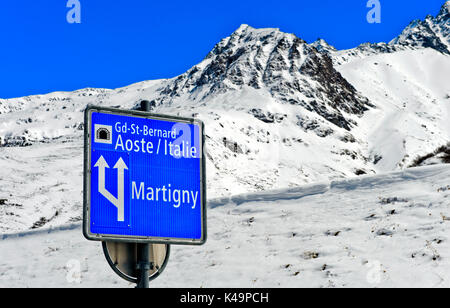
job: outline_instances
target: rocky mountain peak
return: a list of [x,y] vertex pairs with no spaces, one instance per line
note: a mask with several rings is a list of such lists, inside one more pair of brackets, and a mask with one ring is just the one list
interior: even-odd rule
[[317,51],[321,52],[322,53],[327,53],[325,54],[330,55],[333,53],[337,51],[337,49],[326,41],[323,39],[319,38],[314,42],[310,45],[317,49]]
[[202,62],[161,88],[158,97],[154,98],[155,104],[170,103],[180,97],[186,95],[193,100],[204,101],[233,90],[240,90],[245,87],[268,93],[281,104],[287,104],[300,106],[307,112],[311,112],[339,127],[350,130],[353,125],[346,117],[344,113],[362,115],[370,105],[367,99],[360,95],[353,86],[344,79],[339,72],[335,70],[329,56],[320,52],[313,46],[292,34],[283,33],[278,29],[256,29],[247,25],[243,25],[230,36],[218,43]]
[[403,47],[416,48],[432,48],[444,54],[450,54],[450,14],[449,9],[450,5],[450,1],[447,1],[442,7],[439,13],[436,17],[429,15],[423,20],[414,20],[407,26],[399,36],[390,42],[390,45],[395,45]]
[[329,44],[324,39],[320,38],[311,44],[311,46],[315,47],[318,51],[322,53],[326,53],[329,55],[332,53],[337,51],[337,49],[333,46]]

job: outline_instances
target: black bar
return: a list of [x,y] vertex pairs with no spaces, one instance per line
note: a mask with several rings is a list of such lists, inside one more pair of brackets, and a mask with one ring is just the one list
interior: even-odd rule
[[137,244],[138,262],[138,283],[137,288],[148,289],[149,287],[149,271],[151,266],[149,262],[149,251],[150,245],[148,244]]
[[142,100],[144,101],[141,101],[141,111],[147,111],[147,112],[151,110],[150,102],[146,100]]

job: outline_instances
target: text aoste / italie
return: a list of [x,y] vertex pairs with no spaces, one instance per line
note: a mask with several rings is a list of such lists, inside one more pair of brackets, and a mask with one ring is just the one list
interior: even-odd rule
[[[118,151],[118,150],[130,152],[160,155],[158,154],[169,155],[175,158],[198,158],[199,153],[195,144],[191,144],[191,136],[189,126],[185,124],[175,124],[171,130],[154,129],[146,125],[140,126],[136,124],[132,124],[117,122],[114,127],[114,129],[118,134],[115,145],[115,150]],[[134,140],[123,137],[122,134],[129,134],[135,136],[143,136],[139,140]],[[148,140],[145,138],[156,138],[159,140],[155,143]],[[180,126],[183,132],[181,136],[179,136],[180,132]]]
[[[183,158],[198,158],[200,154],[199,151],[198,138],[194,138],[194,144],[190,143],[193,135],[188,124],[176,123],[170,130],[160,129],[155,129],[146,125],[142,125],[116,122],[114,126],[114,131],[118,134],[114,146],[115,151],[122,151],[140,153],[151,155],[164,155],[172,157],[176,159]],[[158,202],[171,204],[174,208],[178,208],[182,205],[186,205],[195,210],[199,202],[199,191],[193,191],[174,187],[170,182],[159,187],[149,186],[144,182],[138,182],[132,181],[132,186],[131,199],[152,202]],[[129,139],[126,135],[131,135]]]

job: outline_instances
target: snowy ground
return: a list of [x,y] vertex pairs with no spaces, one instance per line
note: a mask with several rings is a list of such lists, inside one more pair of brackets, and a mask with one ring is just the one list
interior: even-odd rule
[[[450,165],[416,168],[402,172],[299,187],[288,190],[267,192],[211,201],[209,212],[209,241],[203,247],[173,247],[171,259],[165,273],[151,284],[155,287],[450,287],[450,242],[448,236],[450,221]],[[76,224],[51,231],[6,235],[0,240],[0,287],[133,287],[114,275],[105,261],[99,243],[85,241],[80,226]],[[72,282],[78,267],[81,271],[81,283]]]
[[0,195],[0,234],[28,230],[32,228],[53,227],[68,223],[78,222],[82,220],[82,197],[83,163],[82,157],[83,143],[80,139],[67,143],[63,141],[46,144],[40,144],[25,148],[15,147],[0,149],[0,172],[1,176]]

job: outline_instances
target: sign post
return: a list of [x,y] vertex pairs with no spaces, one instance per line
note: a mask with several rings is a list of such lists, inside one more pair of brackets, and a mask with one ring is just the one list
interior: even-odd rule
[[204,150],[204,126],[201,120],[153,114],[149,113],[149,102],[143,101],[141,108],[146,111],[123,110],[88,105],[85,112],[85,153],[83,234],[89,240],[122,243],[132,243],[137,245],[138,287],[148,287],[149,271],[153,270],[155,265],[148,253],[154,244],[203,245],[206,241],[206,186]]
[[149,244],[138,244],[138,254],[140,258],[139,261],[137,269],[139,270],[138,288],[149,288],[149,272],[151,268],[151,264],[149,261]]
[[[138,249],[139,261],[137,265],[137,270],[138,268],[139,274],[137,288],[149,288],[149,278],[148,280],[150,270],[152,265],[149,261],[149,251],[150,245],[146,243],[141,243],[143,244],[138,244]],[[150,105],[148,101],[141,101],[141,111],[150,112]]]

